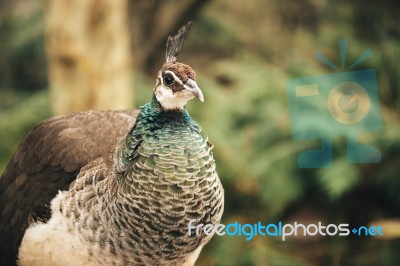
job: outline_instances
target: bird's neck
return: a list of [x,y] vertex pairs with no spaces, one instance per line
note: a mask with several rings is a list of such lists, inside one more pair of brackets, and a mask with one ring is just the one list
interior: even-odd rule
[[152,101],[146,104],[142,107],[141,111],[138,116],[137,120],[127,137],[128,139],[132,135],[149,133],[153,133],[159,131],[167,130],[172,127],[193,127],[198,128],[198,126],[190,116],[185,107],[183,110],[164,110],[161,105],[158,101],[154,95]]
[[[157,99],[154,94],[152,100],[142,108],[141,112],[139,115],[138,120],[146,120],[147,118],[151,118],[160,125],[169,126],[174,126],[191,125],[195,124],[193,120],[190,116],[185,106],[183,109],[167,110],[164,109]],[[150,125],[152,123],[147,123]]]
[[117,172],[123,172],[131,165],[137,155],[137,150],[142,143],[147,141],[149,137],[156,136],[159,138],[166,138],[183,131],[200,133],[202,128],[193,120],[186,109],[180,110],[164,110],[154,95],[151,101],[142,107],[135,124],[126,137],[123,142],[123,144],[117,155],[118,159]]

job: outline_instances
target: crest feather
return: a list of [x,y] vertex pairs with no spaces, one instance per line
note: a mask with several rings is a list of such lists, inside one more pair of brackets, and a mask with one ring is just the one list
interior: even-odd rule
[[182,46],[185,39],[189,30],[190,30],[191,22],[190,20],[188,23],[180,28],[178,32],[175,36],[169,36],[166,45],[166,62],[176,62]]

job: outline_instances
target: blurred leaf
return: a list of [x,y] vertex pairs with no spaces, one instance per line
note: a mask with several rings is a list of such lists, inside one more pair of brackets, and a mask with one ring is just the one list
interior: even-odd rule
[[349,164],[346,159],[341,158],[334,161],[334,165],[331,167],[318,170],[318,177],[323,189],[325,189],[329,197],[333,199],[337,199],[345,193],[351,190],[356,185],[359,180],[359,173],[355,165],[356,164]]

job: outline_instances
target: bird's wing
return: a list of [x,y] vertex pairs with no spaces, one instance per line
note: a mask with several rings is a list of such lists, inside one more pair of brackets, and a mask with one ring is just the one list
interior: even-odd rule
[[102,156],[105,161],[110,161],[119,140],[125,136],[134,125],[138,111],[89,111],[63,116],[57,116],[44,121],[29,132],[10,161],[0,180],[0,262],[10,265],[14,264],[20,243],[27,227],[29,218],[48,219],[50,214],[49,209],[50,202],[59,190],[66,190],[77,175],[82,167],[94,160]]

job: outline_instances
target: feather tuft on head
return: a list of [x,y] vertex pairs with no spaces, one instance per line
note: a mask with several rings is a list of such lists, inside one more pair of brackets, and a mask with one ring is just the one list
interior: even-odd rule
[[178,32],[175,36],[169,36],[166,45],[166,62],[176,62],[182,46],[185,39],[189,30],[190,30],[191,22],[190,20],[188,23],[180,28]]

